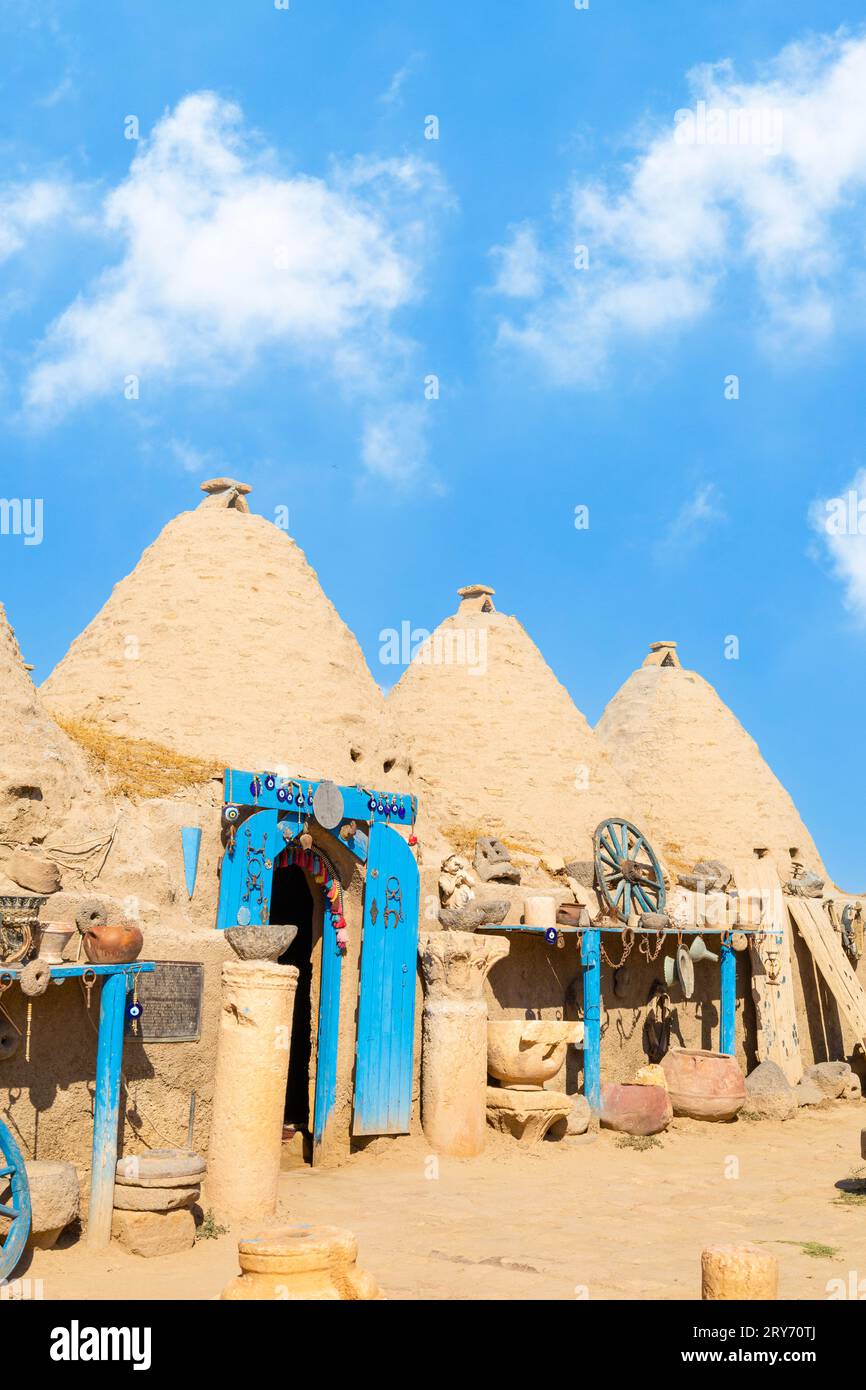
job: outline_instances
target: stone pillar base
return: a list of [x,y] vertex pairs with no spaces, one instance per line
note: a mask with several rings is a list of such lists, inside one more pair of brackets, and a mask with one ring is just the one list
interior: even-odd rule
[[707,1301],[726,1301],[749,1300],[768,1301],[776,1299],[778,1288],[778,1261],[776,1256],[754,1245],[746,1244],[741,1246],[725,1245],[710,1246],[704,1249],[701,1256],[702,1276],[702,1300]]
[[567,1117],[571,1113],[573,1098],[563,1093],[542,1089],[505,1088],[487,1087],[487,1123],[495,1129],[511,1135],[521,1143],[528,1146],[540,1143],[555,1122]]
[[185,1208],[166,1212],[114,1210],[112,1222],[112,1236],[131,1253],[145,1257],[154,1257],[177,1253],[192,1247],[195,1242],[195,1221],[191,1210]]
[[223,1301],[367,1301],[379,1298],[379,1290],[373,1277],[357,1268],[357,1240],[351,1232],[328,1226],[298,1226],[279,1228],[240,1240],[238,1248],[241,1273],[227,1285],[220,1296]]

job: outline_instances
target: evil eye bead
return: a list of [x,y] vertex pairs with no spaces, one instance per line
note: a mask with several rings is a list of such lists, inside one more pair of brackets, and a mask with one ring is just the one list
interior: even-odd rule
[[404,820],[406,815],[405,806],[401,803],[397,808],[397,813],[400,819]]
[[296,804],[301,808],[304,804],[304,798],[303,793],[299,790],[297,793],[295,800],[296,800]]
[[253,797],[258,797],[261,792],[261,783],[260,778],[256,777],[251,780],[250,787],[250,792]]
[[279,787],[276,792],[277,800],[284,803],[289,799],[289,793],[285,787]]
[[379,814],[384,814],[385,810],[385,806],[383,801],[378,801],[376,809]]
[[550,944],[556,944],[559,933],[553,928],[549,928],[545,930],[545,939]]
[[368,801],[368,808],[371,812],[375,812],[377,805],[376,800],[373,796]]
[[270,774],[265,777],[264,784],[267,789],[272,791],[276,786],[276,778]]
[[227,822],[236,822],[239,817],[239,808],[234,805],[227,805],[224,809],[224,817]]
[[143,1008],[140,1002],[134,1001],[127,1006],[127,1017],[133,1020],[140,1018],[143,1012]]

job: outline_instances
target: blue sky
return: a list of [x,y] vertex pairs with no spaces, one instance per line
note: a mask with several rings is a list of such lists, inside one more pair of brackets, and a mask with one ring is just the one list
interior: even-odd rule
[[[677,638],[683,659],[717,686],[794,796],[834,875],[852,889],[866,885],[861,693],[866,686],[866,533],[826,525],[828,499],[866,496],[863,415],[866,31],[856,4],[734,3],[522,0],[352,6],[345,0],[225,3],[0,3],[0,498],[44,499],[42,544],[0,533],[0,595],[41,680],[168,519],[196,502],[200,479],[224,472],[251,482],[257,511],[289,506],[291,528],[384,685],[396,674],[379,663],[380,631],[405,621],[430,629],[456,606],[455,588],[473,580],[495,585],[498,606],[519,616],[590,721],[657,638]],[[710,137],[698,123],[699,104],[725,118]],[[589,507],[589,529],[575,528],[577,506]]]

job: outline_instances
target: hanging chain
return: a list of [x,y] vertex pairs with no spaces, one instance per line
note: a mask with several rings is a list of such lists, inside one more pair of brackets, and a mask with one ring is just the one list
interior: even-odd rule
[[622,967],[628,958],[634,945],[635,931],[626,924],[621,931],[622,955],[618,962],[613,961],[609,956],[604,946],[603,939],[600,934],[600,956],[612,969],[616,970]]
[[654,951],[651,949],[648,936],[643,933],[639,942],[639,950],[644,956],[648,962],[654,962],[658,957],[663,947],[665,939],[665,931],[659,930],[656,935],[656,942]]

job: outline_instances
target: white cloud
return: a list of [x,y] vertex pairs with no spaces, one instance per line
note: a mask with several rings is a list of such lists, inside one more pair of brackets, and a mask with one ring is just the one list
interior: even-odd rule
[[393,316],[417,296],[433,207],[445,202],[436,174],[415,159],[359,161],[332,170],[328,179],[281,173],[272,152],[258,148],[243,125],[239,108],[205,92],[189,96],[163,118],[134,158],[128,176],[104,199],[103,228],[122,248],[122,258],[89,286],[49,328],[26,386],[25,401],[32,410],[55,416],[89,398],[121,391],[126,374],[139,375],[144,392],[153,381],[231,377],[249,368],[268,346],[287,345],[301,361],[321,360],[347,388],[383,393],[395,359],[408,351],[394,330]]
[[71,215],[75,202],[72,190],[62,182],[50,179],[42,179],[29,182],[0,186],[0,262],[26,247],[35,233]]
[[846,606],[858,619],[866,623],[866,469],[860,469],[839,496],[814,503],[809,518],[813,527],[822,539],[834,573],[844,587],[844,599]]
[[702,544],[712,528],[724,522],[726,517],[719,492],[714,483],[706,483],[698,487],[692,496],[684,502],[655,545],[655,559],[664,563],[681,559]]
[[542,258],[535,229],[529,224],[523,223],[511,230],[511,242],[492,248],[491,254],[499,263],[497,278],[493,288],[495,293],[515,298],[534,298],[540,294],[542,287]]
[[[644,139],[636,159],[603,182],[574,184],[559,202],[547,234],[542,273],[536,266],[536,296],[523,318],[501,323],[500,339],[536,354],[556,379],[579,384],[595,383],[620,338],[649,337],[699,320],[714,304],[727,277],[736,271],[750,274],[770,339],[803,347],[832,332],[847,304],[850,266],[863,267],[866,229],[866,39],[840,34],[785,48],[753,83],[741,82],[727,62],[689,73],[692,106],[672,115],[663,128]],[[530,237],[524,224],[501,254],[520,265]],[[574,247],[588,247],[589,268],[574,267]]]
[[223,464],[219,462],[211,452],[199,449],[186,440],[174,438],[169,442],[172,455],[183,471],[203,478],[206,473],[216,474],[226,472]]
[[377,416],[369,418],[365,426],[362,449],[363,462],[368,471],[375,475],[394,482],[402,482],[417,476],[425,466],[429,449],[427,435],[429,414],[422,404],[396,404],[386,408]]
[[403,88],[410,77],[417,68],[422,56],[418,53],[413,53],[406,62],[393,75],[387,89],[377,98],[381,104],[387,106],[395,106],[402,102]]

